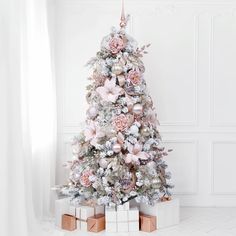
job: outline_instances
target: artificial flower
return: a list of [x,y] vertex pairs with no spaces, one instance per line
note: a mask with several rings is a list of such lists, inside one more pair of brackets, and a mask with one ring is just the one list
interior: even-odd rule
[[128,121],[127,117],[123,114],[120,115],[115,117],[114,120],[114,124],[117,131],[124,131],[128,126]]
[[128,149],[129,153],[127,154],[125,158],[125,162],[128,164],[130,163],[134,163],[138,164],[139,162],[139,160],[146,160],[148,159],[148,155],[147,153],[142,151],[142,145],[138,143],[134,144],[136,145],[129,144],[128,147]]
[[80,181],[81,185],[85,187],[89,187],[91,185],[91,181],[90,180],[91,176],[93,176],[93,172],[90,170],[87,170],[83,171],[80,177]]
[[99,126],[95,122],[91,121],[84,131],[85,139],[86,143],[89,140],[91,145],[96,146],[99,138],[100,138],[105,136],[104,132],[102,132]]
[[141,75],[139,71],[135,70],[132,70],[128,72],[127,78],[133,85],[137,85],[141,83]]
[[120,52],[125,46],[125,44],[122,38],[118,37],[112,37],[109,42],[109,48],[112,54],[116,54]]
[[106,101],[111,102],[115,102],[121,93],[122,93],[123,89],[118,86],[116,86],[116,79],[114,78],[110,79],[112,80],[107,79],[105,82],[104,86],[98,87],[96,90],[105,102]]

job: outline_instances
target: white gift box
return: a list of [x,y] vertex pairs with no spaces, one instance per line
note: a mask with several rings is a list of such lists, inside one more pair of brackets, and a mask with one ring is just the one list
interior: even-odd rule
[[127,210],[125,211],[129,210],[129,206],[130,206],[129,202],[127,202],[122,205],[118,205],[117,207],[117,211],[124,211]]
[[62,215],[65,214],[69,214],[70,198],[62,198],[64,199],[59,199],[55,201],[55,225],[61,228],[62,226]]
[[128,231],[131,232],[138,232],[139,230],[139,221],[129,221],[128,224]]
[[76,207],[74,206],[69,206],[69,214],[73,216],[76,216]]
[[115,222],[106,222],[106,226],[105,229],[106,227],[106,232],[113,233],[113,232],[117,232],[117,223]]
[[139,221],[139,211],[137,207],[135,207],[131,208],[128,212],[128,221]]
[[95,215],[96,214],[100,214],[98,213],[104,214],[104,207],[102,206],[97,206],[93,207],[87,206],[78,206],[77,208],[76,206],[76,211],[77,225],[77,229],[79,229],[83,231],[87,231],[87,219],[90,217]]
[[105,221],[108,222],[116,222],[117,220],[117,211],[113,208],[106,208],[105,217]]
[[107,232],[111,233],[113,232],[117,232],[117,212],[115,208],[110,208],[106,207],[105,214],[105,221],[106,227],[105,225],[106,231]]
[[173,200],[163,202],[159,202],[154,205],[155,206],[151,206],[144,204],[140,204],[140,211],[145,214],[156,216],[157,224],[157,229],[159,229],[174,225],[178,224],[179,222],[179,199],[171,199]]
[[129,231],[129,227],[127,226],[129,226],[127,221],[125,222],[117,222],[117,232],[128,232]]
[[128,222],[128,211],[123,211],[119,210],[121,211],[117,211],[117,222]]

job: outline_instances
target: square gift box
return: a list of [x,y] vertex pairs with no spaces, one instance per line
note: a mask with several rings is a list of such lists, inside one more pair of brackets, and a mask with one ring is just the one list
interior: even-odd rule
[[141,212],[148,215],[152,215],[156,216],[156,221],[157,229],[159,229],[175,225],[179,223],[179,200],[177,199],[173,199],[169,201],[159,202],[152,206],[144,204],[140,204],[140,212]]
[[107,208],[106,206],[105,215],[105,224],[106,232],[117,232],[117,212],[115,208]]
[[99,232],[105,229],[105,215],[103,214],[99,214],[88,218],[87,223],[87,231],[92,232]]
[[93,216],[97,214],[104,214],[104,206],[93,206],[95,207],[89,206],[80,206],[76,207],[76,212],[77,224],[77,228],[83,231],[87,231],[87,222],[88,218]]
[[140,230],[146,232],[151,232],[156,230],[156,216],[152,216],[143,214],[140,214]]
[[77,217],[66,214],[63,214],[61,218],[62,224],[61,222],[62,228],[62,229],[70,231],[74,231],[77,228],[76,223],[76,218]]
[[62,226],[62,215],[66,214],[70,214],[69,210],[70,202],[70,198],[62,198],[64,199],[59,199],[55,201],[55,225],[61,228]]

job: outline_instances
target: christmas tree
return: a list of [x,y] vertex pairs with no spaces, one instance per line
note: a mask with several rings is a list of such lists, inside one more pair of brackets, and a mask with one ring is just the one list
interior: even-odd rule
[[127,23],[127,17],[125,17],[123,7],[119,31],[113,28],[110,34],[103,39],[101,44],[101,48],[97,55],[88,62],[88,65],[92,67],[93,72],[90,78],[91,82],[87,89],[87,99],[89,106],[87,113],[86,126],[84,130],[77,136],[73,140],[72,146],[73,150],[73,159],[69,164],[70,171],[69,184],[62,190],[78,201],[93,201],[100,205],[110,205],[114,204],[119,205],[132,199],[136,199],[137,202],[144,202],[148,204],[152,204],[164,198],[168,198],[171,194],[169,189],[173,187],[169,182],[170,177],[170,173],[166,171],[167,166],[163,158],[167,155],[170,150],[166,151],[161,145],[161,139],[158,129],[158,121],[151,97],[148,94],[144,77],[145,68],[141,59],[143,55],[147,53],[146,48],[151,45],[146,45],[141,48],[137,47],[136,41],[125,32],[125,27]]

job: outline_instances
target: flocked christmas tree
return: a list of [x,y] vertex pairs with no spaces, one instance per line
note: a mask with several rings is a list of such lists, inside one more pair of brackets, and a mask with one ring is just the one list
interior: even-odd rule
[[137,202],[144,202],[148,204],[152,204],[164,198],[168,198],[171,194],[168,190],[173,186],[169,183],[170,173],[166,171],[167,166],[163,158],[169,153],[164,148],[160,146],[161,138],[158,129],[158,122],[152,100],[146,89],[146,83],[144,79],[144,73],[145,69],[141,57],[148,52],[145,51],[149,44],[139,49],[135,40],[126,34],[125,29],[127,18],[124,14],[124,9],[123,7],[119,31],[113,28],[110,34],[103,39],[101,44],[101,48],[97,55],[89,61],[88,65],[92,67],[93,72],[90,78],[91,82],[87,89],[87,99],[89,106],[87,113],[86,123],[86,127],[79,135],[75,137],[72,144],[73,154],[73,160],[68,163],[71,170],[69,180],[69,184],[63,188],[63,192],[68,194],[74,198],[77,202],[86,201],[96,201],[97,204],[110,205],[114,204],[118,205],[135,198]]

